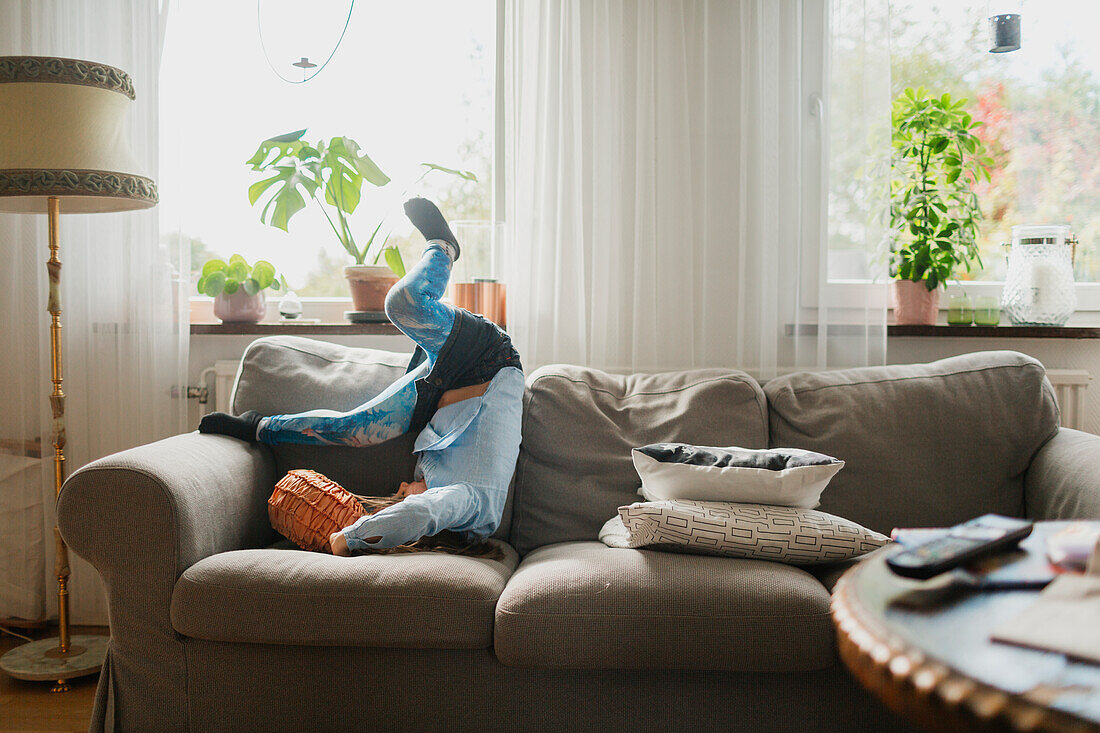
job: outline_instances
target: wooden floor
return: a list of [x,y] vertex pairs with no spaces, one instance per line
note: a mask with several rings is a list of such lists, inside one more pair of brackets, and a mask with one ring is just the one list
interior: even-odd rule
[[[0,733],[23,733],[69,731],[84,733],[88,728],[98,677],[98,673],[70,681],[71,691],[66,693],[50,693],[51,683],[20,681],[0,673]],[[25,642],[6,634],[0,633],[0,655]],[[73,633],[98,634],[108,634],[106,627],[73,627]],[[44,638],[56,634],[56,630],[45,633],[17,631],[35,639]]]

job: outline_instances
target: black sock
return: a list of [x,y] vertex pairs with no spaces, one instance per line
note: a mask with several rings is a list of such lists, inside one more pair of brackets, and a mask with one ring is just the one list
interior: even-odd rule
[[226,435],[244,441],[252,443],[257,442],[257,427],[262,417],[257,411],[248,411],[238,416],[232,416],[222,412],[213,412],[206,415],[200,420],[199,432]]
[[427,199],[418,197],[405,201],[404,210],[408,218],[424,237],[427,241],[438,240],[443,240],[454,248],[452,260],[457,260],[460,252],[459,245],[447,222],[435,204]]

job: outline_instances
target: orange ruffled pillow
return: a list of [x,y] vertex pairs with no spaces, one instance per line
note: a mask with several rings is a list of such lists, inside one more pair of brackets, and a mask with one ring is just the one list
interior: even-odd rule
[[276,484],[275,490],[268,501],[268,511],[271,524],[276,530],[303,549],[321,552],[331,552],[328,538],[331,534],[348,526],[367,514],[357,497],[316,471],[300,469],[292,470]]

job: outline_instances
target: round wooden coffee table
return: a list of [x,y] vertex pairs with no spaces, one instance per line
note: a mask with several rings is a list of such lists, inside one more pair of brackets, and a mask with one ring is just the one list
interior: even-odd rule
[[[1037,598],[1036,590],[969,591],[948,587],[943,581],[914,582],[894,575],[885,564],[885,557],[896,548],[884,548],[846,573],[837,584],[831,605],[841,659],[860,682],[896,711],[929,730],[1100,731],[1100,666],[1067,659],[1064,655],[1023,648],[991,641],[990,632],[1016,615]],[[1042,536],[1064,523],[1042,523],[1021,546],[1031,552],[1043,552]]]

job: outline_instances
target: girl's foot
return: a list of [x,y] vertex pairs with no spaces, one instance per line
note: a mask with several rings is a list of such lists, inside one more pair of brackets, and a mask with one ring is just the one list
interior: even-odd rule
[[[329,538],[331,553],[336,556],[349,557],[353,554],[348,546],[342,531],[338,531],[331,534]],[[375,537],[368,538],[364,541],[371,544],[379,542],[382,539],[380,535]]]
[[448,253],[451,257],[452,262],[458,259],[460,252],[459,245],[447,222],[435,204],[428,199],[417,197],[404,202],[404,210],[408,218],[429,243],[434,240],[445,242],[451,248]]
[[244,441],[253,443],[258,442],[257,429],[262,417],[257,411],[248,411],[239,416],[234,416],[219,412],[213,412],[206,415],[200,420],[199,433],[227,435]]
[[331,534],[329,538],[330,546],[332,554],[336,556],[349,557],[351,553],[347,545],[346,539],[341,530]]

